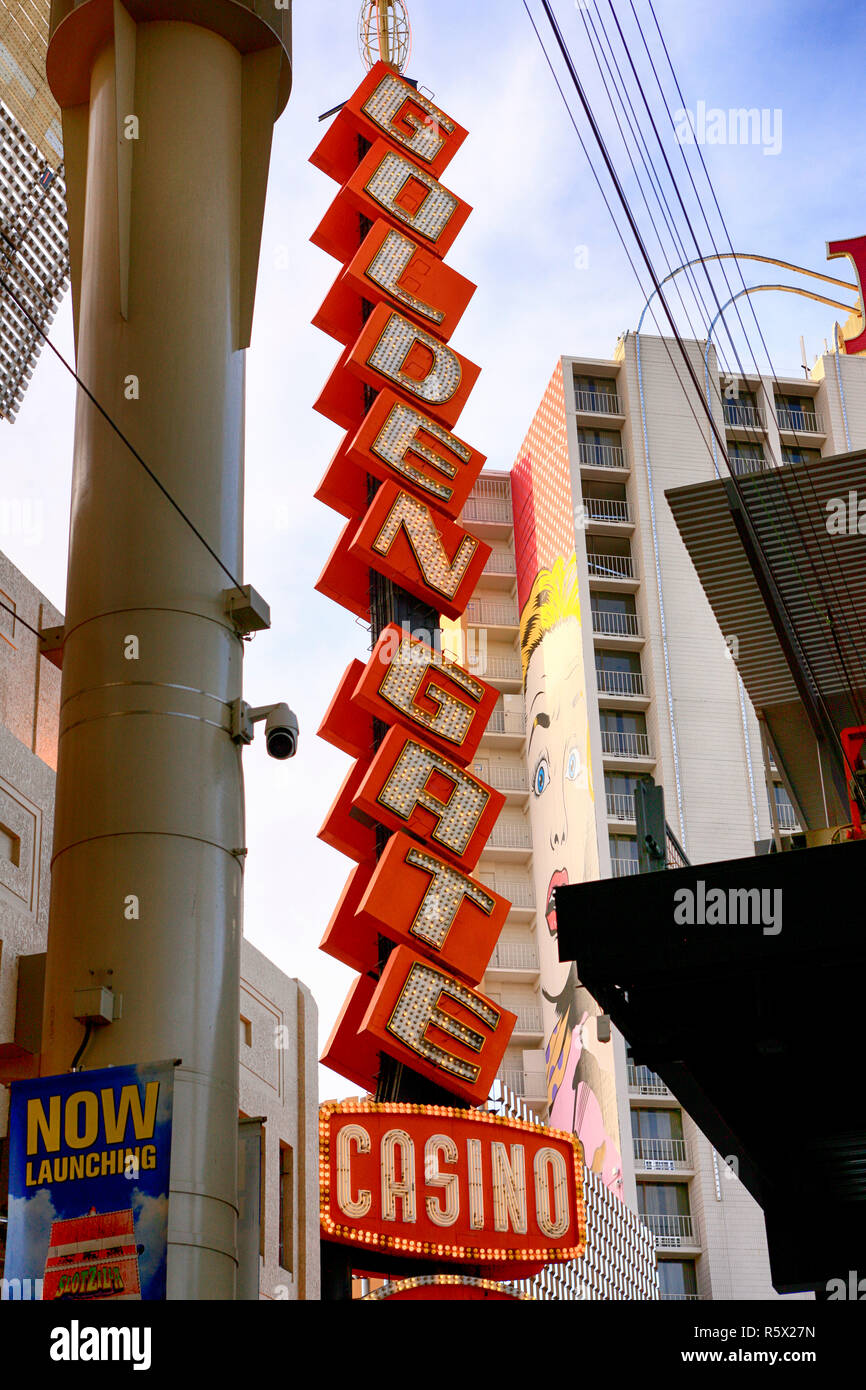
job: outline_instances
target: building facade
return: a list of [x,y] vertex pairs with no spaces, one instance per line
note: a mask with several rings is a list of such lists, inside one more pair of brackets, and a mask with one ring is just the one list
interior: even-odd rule
[[[9,1082],[37,1075],[42,1017],[42,991],[47,934],[60,693],[60,670],[39,653],[36,632],[60,625],[62,617],[4,555],[0,554],[0,659],[0,1275],[2,1279],[7,1215]],[[308,988],[284,973],[245,940],[241,955],[239,1117],[260,1120],[264,1156],[257,1169],[259,1218],[257,1269],[259,1298],[273,1300],[306,1300],[319,1298],[317,1009]]]
[[[773,1299],[761,1210],[655,1074],[638,1064],[556,951],[554,893],[557,884],[638,872],[635,785],[647,777],[665,789],[667,821],[692,863],[752,855],[757,842],[798,831],[798,816],[737,674],[738,634],[721,634],[665,501],[664,490],[726,473],[674,343],[627,333],[610,360],[560,359],[510,472],[486,472],[479,479],[463,512],[463,523],[494,547],[462,626],[446,628],[445,643],[502,692],[474,765],[481,775],[508,798],[477,874],[514,904],[481,988],[519,1016],[500,1078],[552,1123],[579,1133],[588,1166],[602,1184],[637,1212],[654,1237],[664,1299]],[[866,362],[825,354],[805,378],[725,377],[705,344],[686,343],[698,380],[707,382],[715,420],[738,473],[857,449],[866,439]]]
[[61,118],[47,83],[45,69],[51,0],[0,0],[0,418],[14,421],[43,345],[42,332],[48,331],[70,280]]

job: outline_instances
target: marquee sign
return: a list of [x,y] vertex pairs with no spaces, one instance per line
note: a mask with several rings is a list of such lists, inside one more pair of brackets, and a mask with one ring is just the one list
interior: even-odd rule
[[[475,287],[443,262],[472,209],[442,179],[467,132],[387,64],[379,62],[341,110],[311,160],[342,186],[311,240],[342,264],[314,323],[340,343],[341,356],[314,408],[347,431],[315,495],[347,521],[316,588],[372,626],[373,650],[368,660],[349,663],[318,733],[354,760],[319,835],[356,864],[320,945],[358,973],[321,1060],[359,1086],[375,1092],[383,1054],[472,1106],[486,1102],[517,1017],[477,990],[511,905],[472,875],[506,798],[469,770],[499,692],[441,652],[436,637],[440,615],[461,617],[492,551],[457,519],[486,458],[454,430],[480,369],[449,345]],[[322,1228],[325,1239],[365,1248],[492,1266],[518,1261],[523,1269],[579,1254],[583,1240],[580,1156],[572,1137],[472,1110],[361,1102],[322,1109]],[[412,631],[413,613],[430,613],[433,631]],[[383,616],[383,584],[393,611]]]
[[459,1275],[438,1274],[409,1278],[386,1283],[363,1296],[362,1301],[459,1301],[476,1300],[499,1301],[533,1301],[531,1295],[520,1293],[495,1281]]
[[369,1268],[371,1250],[475,1265],[520,1277],[550,1261],[575,1258],[583,1252],[585,1224],[580,1153],[576,1136],[519,1120],[449,1107],[351,1101],[327,1103],[320,1108],[321,1218],[323,1232],[333,1240],[362,1248]]

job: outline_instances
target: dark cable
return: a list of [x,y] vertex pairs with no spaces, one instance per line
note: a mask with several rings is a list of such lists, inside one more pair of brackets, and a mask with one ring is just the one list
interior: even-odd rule
[[73,1072],[79,1069],[78,1065],[89,1043],[93,1029],[93,1021],[88,1019],[85,1023],[85,1027],[84,1036],[80,1046],[73,1059],[69,1071]]
[[11,289],[5,276],[0,273],[0,288],[4,289],[76,382],[80,388],[159,489],[170,504],[194,533],[208,552],[232,582],[233,587],[242,588],[241,584],[172,496],[135,447],[84,383],[76,371],[50,339],[42,327],[33,317]]

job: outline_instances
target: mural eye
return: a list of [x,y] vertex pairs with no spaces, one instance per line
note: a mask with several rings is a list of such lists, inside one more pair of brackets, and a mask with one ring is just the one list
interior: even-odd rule
[[550,774],[548,761],[546,757],[542,757],[538,763],[533,778],[533,791],[536,796],[540,796],[546,788],[550,780]]
[[580,772],[580,760],[578,750],[573,748],[568,757],[566,768],[566,778],[571,781],[576,780]]

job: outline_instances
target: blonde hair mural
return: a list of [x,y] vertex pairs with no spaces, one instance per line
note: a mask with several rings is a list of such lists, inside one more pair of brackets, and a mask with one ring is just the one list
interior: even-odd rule
[[552,570],[543,569],[538,572],[520,618],[520,636],[524,691],[530,659],[545,635],[560,623],[571,617],[581,623],[581,614],[578,583],[576,553],[566,561],[560,556],[555,561]]

